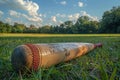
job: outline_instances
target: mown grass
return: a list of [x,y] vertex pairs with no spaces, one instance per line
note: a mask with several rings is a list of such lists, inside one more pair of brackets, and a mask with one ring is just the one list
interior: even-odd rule
[[[96,36],[89,35],[90,36],[74,36],[63,36],[65,35],[57,36],[40,36],[40,35],[36,37],[37,36],[31,36],[33,37],[27,36],[20,36],[22,37],[16,36],[3,36],[3,34],[0,38],[0,80],[21,80],[19,79],[26,80],[120,80],[120,38],[119,34],[110,36],[111,35],[105,35],[104,33],[104,36],[97,34],[96,35]],[[50,68],[44,69],[39,69],[39,71],[37,72],[25,73],[21,75],[20,75],[13,70],[11,66],[11,62],[10,60],[11,54],[14,48],[19,45],[29,43],[56,43],[59,42],[85,42],[96,43],[101,42],[103,43],[103,47],[102,48],[98,48],[88,53],[88,54],[67,62],[52,66]],[[85,34],[87,35],[89,34]]]
[[13,33],[15,34],[11,33],[7,34],[9,33],[0,33],[0,37],[3,37],[1,36],[6,37],[19,37],[17,36],[22,37],[63,37],[63,36],[64,35],[64,37],[66,37],[70,36],[68,37],[74,36],[72,37],[76,36],[74,37],[79,36],[120,36],[120,34],[36,34],[38,33],[34,34],[30,33]]

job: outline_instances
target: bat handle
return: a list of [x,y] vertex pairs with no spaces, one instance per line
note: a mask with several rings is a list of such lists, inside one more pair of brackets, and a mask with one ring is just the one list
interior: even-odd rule
[[99,48],[103,46],[103,44],[101,43],[96,43],[98,44],[94,44],[94,48],[100,47]]

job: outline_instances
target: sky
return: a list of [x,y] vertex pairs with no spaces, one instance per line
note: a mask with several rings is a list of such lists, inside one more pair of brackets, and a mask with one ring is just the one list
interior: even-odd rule
[[31,25],[32,24],[36,26],[36,27],[40,27],[46,25],[58,25],[64,22],[69,20],[75,22],[81,16],[88,16],[91,20],[95,21],[99,21],[101,19],[104,12],[111,9],[115,6],[120,6],[120,0],[0,0],[0,21],[2,21],[9,24],[13,25],[15,21],[16,22],[18,23],[25,24],[27,26]]

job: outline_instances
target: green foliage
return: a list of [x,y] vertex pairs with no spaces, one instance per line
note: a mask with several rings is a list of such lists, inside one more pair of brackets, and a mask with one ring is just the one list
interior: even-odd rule
[[110,80],[114,80],[115,76],[116,76],[117,68],[114,68],[114,69],[110,77]]
[[97,33],[98,32],[99,22],[95,21],[91,21],[89,17],[85,16],[81,16],[77,21],[75,25],[76,28],[77,26],[78,33]]
[[31,23],[30,27],[26,27],[23,32],[26,33],[37,33],[38,28],[37,28],[33,25]]
[[51,26],[47,25],[46,26],[40,27],[38,30],[39,33],[50,33]]
[[0,33],[10,33],[11,31],[11,25],[10,25],[6,23],[4,23],[0,21]]
[[100,66],[99,67],[101,78],[103,80],[108,80],[108,76],[106,70],[106,65],[102,64],[104,63],[100,61]]
[[118,7],[114,7],[109,11],[104,12],[101,22],[101,27],[100,32],[107,33],[120,33],[120,6]]
[[14,25],[12,29],[13,29],[12,32],[15,33],[23,33],[24,29],[25,31],[26,26],[23,24],[14,23]]

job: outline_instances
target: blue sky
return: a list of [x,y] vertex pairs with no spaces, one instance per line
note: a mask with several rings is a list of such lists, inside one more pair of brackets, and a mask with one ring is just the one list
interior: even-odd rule
[[90,17],[91,20],[97,20],[97,21],[101,19],[104,12],[108,10],[112,9],[113,6],[120,6],[120,0],[86,0],[0,0],[0,21],[2,21],[10,24],[14,24],[14,22],[22,23],[28,26],[31,24],[33,24],[38,27],[45,25],[58,25],[64,22],[65,21],[70,20],[74,22],[81,16],[85,16],[83,15]]

